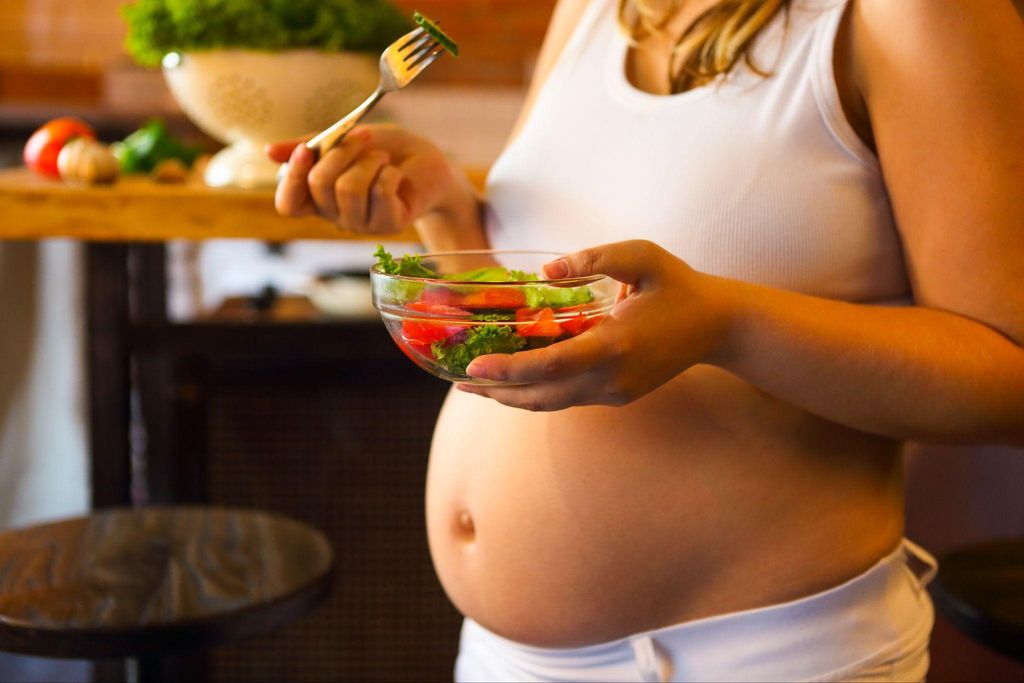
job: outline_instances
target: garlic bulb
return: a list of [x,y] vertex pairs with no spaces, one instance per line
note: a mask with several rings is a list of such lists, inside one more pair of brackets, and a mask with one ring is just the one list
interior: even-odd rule
[[91,184],[112,182],[118,176],[119,162],[105,145],[89,138],[79,137],[70,141],[61,149],[57,161],[58,170],[62,179],[87,183]]
[[189,170],[181,160],[176,158],[168,158],[159,162],[153,170],[150,175],[157,183],[183,183],[188,180]]

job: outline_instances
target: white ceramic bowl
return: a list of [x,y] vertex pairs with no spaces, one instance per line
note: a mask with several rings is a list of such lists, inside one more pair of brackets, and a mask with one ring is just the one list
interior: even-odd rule
[[276,184],[278,165],[267,160],[262,149],[264,144],[320,131],[349,112],[375,89],[378,77],[377,57],[369,54],[307,50],[293,50],[274,53],[244,50],[216,50],[212,51],[168,55],[164,60],[164,74],[170,90],[185,113],[203,131],[229,146],[213,157],[205,172],[206,184],[217,187],[231,186],[247,188],[268,187]]

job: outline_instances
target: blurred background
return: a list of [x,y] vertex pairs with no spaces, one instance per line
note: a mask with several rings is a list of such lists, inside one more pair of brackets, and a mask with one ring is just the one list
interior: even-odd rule
[[[199,501],[280,511],[327,530],[341,561],[336,589],[325,607],[277,635],[219,649],[182,665],[213,680],[448,680],[460,619],[442,595],[429,563],[422,520],[422,485],[431,428],[446,387],[410,367],[360,306],[329,320],[304,296],[309,279],[325,271],[360,271],[370,264],[371,243],[305,242],[271,245],[245,240],[216,240],[202,243],[175,242],[157,256],[167,267],[167,311],[178,345],[154,343],[135,357],[132,371],[151,380],[133,393],[135,496],[141,502]],[[0,527],[18,526],[87,511],[90,493],[83,328],[84,247],[69,240],[0,243]],[[25,139],[45,120],[69,114],[88,120],[105,140],[119,140],[152,116],[162,116],[176,134],[204,145],[214,145],[181,114],[159,71],[139,68],[125,55],[121,0],[3,0],[0,4],[0,166],[18,166]],[[431,138],[474,174],[484,173],[504,144],[522,100],[554,0],[398,0],[397,6],[439,18],[461,45],[463,58],[441,60],[412,87],[382,104],[377,120],[397,122]],[[1024,536],[1024,452],[1000,448],[939,448],[912,445],[908,461],[908,535],[937,554],[989,538]],[[1023,681],[1024,668],[972,642],[940,619],[935,635],[931,681]],[[84,680],[93,674],[89,665],[0,656],[0,680]],[[236,327],[259,323],[259,334],[248,337],[225,334],[217,321]],[[267,342],[267,325],[283,333]]]

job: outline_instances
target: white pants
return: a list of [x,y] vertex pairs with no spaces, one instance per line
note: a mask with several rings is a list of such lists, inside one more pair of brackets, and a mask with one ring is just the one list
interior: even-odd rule
[[933,622],[933,607],[924,587],[936,571],[935,559],[907,540],[900,547],[866,572],[834,588],[793,602],[687,622],[606,643],[578,648],[556,649],[526,646],[502,638],[469,619],[464,622],[455,673],[456,682],[495,681],[923,681],[929,665],[928,645]]

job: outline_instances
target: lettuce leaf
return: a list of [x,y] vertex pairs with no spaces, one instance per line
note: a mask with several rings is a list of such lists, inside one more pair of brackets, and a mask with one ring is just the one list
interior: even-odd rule
[[[535,282],[539,280],[538,274],[517,270],[510,270],[500,266],[487,266],[469,271],[450,275],[442,275],[422,265],[420,256],[406,254],[397,261],[379,244],[373,255],[377,261],[377,269],[386,274],[449,280],[461,282],[488,282],[492,283],[513,282]],[[531,286],[522,288],[528,308],[560,308],[588,303],[593,300],[593,294],[588,286],[572,287]],[[421,293],[424,285],[410,282],[396,282],[393,291],[399,301],[410,301]]]
[[395,261],[391,254],[383,249],[383,245],[378,245],[373,255],[377,262],[377,267],[381,272],[392,275],[441,279],[441,275],[435,271],[427,268],[422,264],[420,256],[406,254],[400,260]]
[[450,340],[432,343],[431,349],[436,361],[449,372],[456,375],[465,375],[466,369],[472,360],[480,356],[490,354],[511,354],[524,348],[528,342],[509,325],[481,325],[467,329],[464,338],[459,341]]
[[126,49],[141,65],[157,66],[166,53],[208,50],[222,48],[242,48],[271,51],[301,48],[310,48],[332,51],[344,50],[377,53],[410,29],[411,24],[389,0],[136,0],[120,10],[128,26]]

